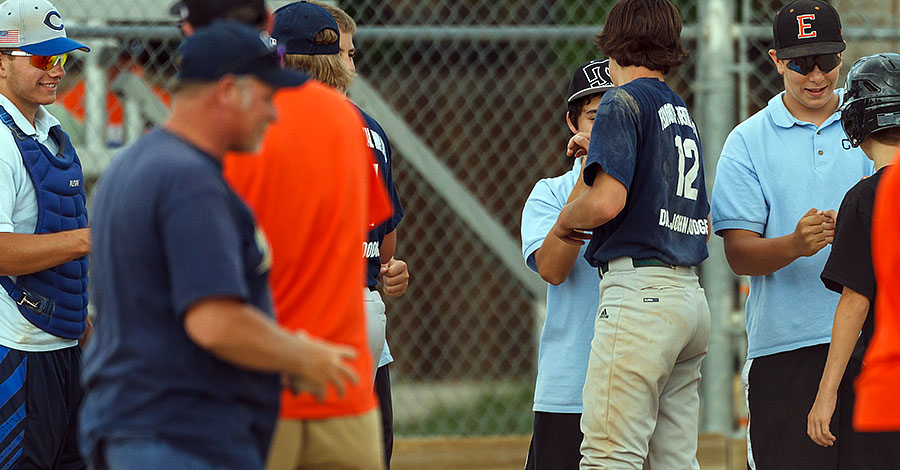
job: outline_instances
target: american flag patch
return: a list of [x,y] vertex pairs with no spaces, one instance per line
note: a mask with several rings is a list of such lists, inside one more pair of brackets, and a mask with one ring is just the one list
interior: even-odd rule
[[19,41],[19,30],[0,30],[0,44],[17,44]]

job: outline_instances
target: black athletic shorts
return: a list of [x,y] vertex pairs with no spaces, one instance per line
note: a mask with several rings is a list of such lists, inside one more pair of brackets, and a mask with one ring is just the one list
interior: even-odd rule
[[79,454],[76,437],[77,433],[77,415],[82,396],[82,390],[79,382],[81,367],[81,347],[77,346],[49,352],[25,352],[0,346],[0,403],[0,424],[0,468],[17,468],[21,470],[80,470],[86,468]]
[[857,468],[855,464],[861,456],[858,450],[858,442],[852,427],[852,414],[854,398],[853,381],[859,373],[861,363],[856,359],[850,359],[838,393],[838,398],[830,429],[837,439],[832,447],[822,447],[814,443],[807,434],[807,417],[815,399],[828,352],[828,343],[753,359],[748,377],[749,387],[748,396],[750,419],[749,423],[750,445],[757,470],[849,470]]
[[578,470],[581,457],[580,448],[583,438],[583,434],[580,429],[581,413],[558,413],[534,412],[534,429],[526,463],[526,470]]
[[860,465],[854,468],[854,470],[900,470],[900,432],[878,432],[874,433],[864,432],[857,432],[857,437],[860,443],[859,448],[863,457]]

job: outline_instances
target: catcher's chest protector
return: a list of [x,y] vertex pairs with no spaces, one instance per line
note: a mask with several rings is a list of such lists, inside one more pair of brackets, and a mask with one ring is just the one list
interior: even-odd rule
[[[11,130],[35,190],[38,204],[38,215],[34,234],[51,233],[88,227],[86,200],[81,164],[67,134],[57,125],[50,129],[50,134],[60,148],[57,155],[50,154],[49,149],[21,131],[7,112],[0,105],[0,120]],[[40,272],[18,276],[15,282],[7,276],[0,276],[0,283],[18,305],[18,309],[27,320],[42,330],[59,337],[78,340],[84,332],[88,300],[87,284],[88,260],[86,256]]]

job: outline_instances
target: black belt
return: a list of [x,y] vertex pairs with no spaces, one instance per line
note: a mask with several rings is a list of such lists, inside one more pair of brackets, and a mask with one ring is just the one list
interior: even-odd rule
[[[677,267],[656,258],[647,258],[645,259],[632,259],[632,265],[634,268],[645,267],[663,267],[675,269]],[[601,277],[609,271],[609,263],[605,261],[599,263],[598,270],[599,277]]]

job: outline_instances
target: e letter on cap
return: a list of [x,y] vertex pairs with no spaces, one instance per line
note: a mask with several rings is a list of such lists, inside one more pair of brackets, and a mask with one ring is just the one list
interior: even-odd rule
[[799,31],[798,35],[798,39],[814,38],[817,34],[815,30],[811,30],[813,26],[808,22],[815,20],[815,14],[805,14],[803,15],[799,15],[796,17],[798,22]]

